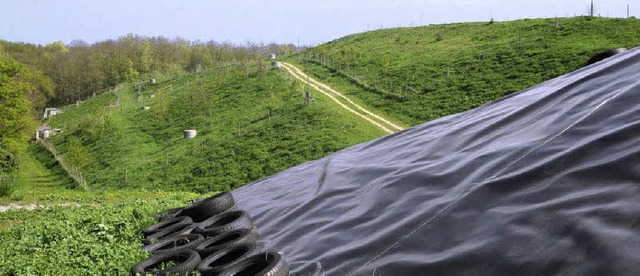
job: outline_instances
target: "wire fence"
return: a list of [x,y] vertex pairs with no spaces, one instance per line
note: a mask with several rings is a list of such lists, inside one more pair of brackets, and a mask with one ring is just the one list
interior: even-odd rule
[[89,190],[89,188],[86,179],[82,174],[77,168],[66,161],[64,157],[58,153],[55,147],[52,143],[45,139],[40,140],[41,144],[50,152],[54,155],[54,157],[60,164],[64,170],[68,173],[70,177],[72,177],[79,186],[85,190]]

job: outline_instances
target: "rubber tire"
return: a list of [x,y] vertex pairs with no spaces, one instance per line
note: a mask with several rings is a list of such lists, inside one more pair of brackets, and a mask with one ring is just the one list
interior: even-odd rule
[[599,53],[591,57],[587,62],[585,66],[588,65],[598,62],[613,56],[624,52],[628,50],[625,48],[617,48],[611,50]]
[[196,247],[196,251],[204,258],[205,258],[222,249],[235,246],[242,244],[256,244],[257,237],[255,228],[248,229],[244,228],[242,229],[238,229],[223,233],[217,236],[207,239]]
[[[184,249],[188,249],[195,250],[196,247],[205,240],[203,236],[198,234],[188,234],[172,237],[166,238],[159,240],[155,243],[147,245],[143,247],[143,251],[148,252],[152,254],[162,254]],[[182,241],[186,241],[186,244],[178,245],[176,246],[175,244]]]
[[187,216],[192,218],[194,222],[198,223],[206,220],[209,218],[219,214],[230,209],[235,206],[235,202],[232,194],[228,192],[223,192],[216,195],[202,200],[195,203],[194,204],[183,209],[176,214],[176,216]]
[[147,238],[143,240],[143,244],[148,245],[156,242],[160,240],[177,236],[191,234],[198,224],[177,224],[177,225],[170,227],[165,228],[160,231],[148,236]]
[[[218,275],[219,271],[223,268],[236,263],[252,255],[257,252],[257,247],[253,244],[239,244],[241,245],[225,248],[220,250],[203,259],[199,265],[198,264],[197,269],[201,274],[203,276],[213,276]],[[220,261],[224,262],[220,264],[216,264]]]
[[189,217],[184,216],[182,217],[177,217],[154,224],[150,226],[143,230],[142,231],[143,236],[146,238],[149,236],[161,231],[167,228],[174,227],[177,225],[193,224],[193,220]]
[[217,272],[219,276],[248,275],[263,276],[285,276],[289,275],[289,267],[280,254],[272,251],[267,251],[267,252],[254,255],[243,260],[222,268]]
[[[191,273],[201,261],[200,255],[195,251],[187,249],[181,250],[163,254],[153,255],[135,265],[131,270],[131,275],[146,275],[150,274],[157,275],[190,275]],[[185,259],[185,260],[173,267],[157,271],[153,273],[145,271],[163,262],[174,260],[181,257]]]
[[246,228],[252,228],[253,224],[249,215],[247,212],[240,210],[234,211],[227,211],[212,217],[200,223],[197,228],[192,232],[200,234],[206,237],[212,237],[220,234],[226,232],[237,229]]

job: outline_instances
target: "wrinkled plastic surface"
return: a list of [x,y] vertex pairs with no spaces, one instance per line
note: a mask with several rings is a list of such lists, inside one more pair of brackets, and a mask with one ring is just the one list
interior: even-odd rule
[[327,275],[640,275],[640,50],[637,48],[472,110],[446,117],[340,151],[324,158],[294,167],[234,191],[237,207],[251,213],[262,239],[271,240],[269,247],[284,254],[295,276],[321,268]]

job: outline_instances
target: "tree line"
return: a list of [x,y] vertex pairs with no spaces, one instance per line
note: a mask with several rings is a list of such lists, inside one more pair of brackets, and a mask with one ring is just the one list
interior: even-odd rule
[[296,50],[294,44],[262,44],[248,43],[241,45],[211,41],[191,41],[181,38],[147,37],[130,34],[119,38],[107,40],[91,44],[78,40],[69,43],[55,42],[45,45],[12,42],[0,40],[0,177],[9,175],[16,169],[16,157],[21,151],[27,138],[35,129],[35,122],[41,117],[45,106],[56,106],[73,103],[88,98],[94,93],[122,83],[204,70],[232,63],[247,63],[257,60],[263,60],[270,52],[279,55],[288,54]]

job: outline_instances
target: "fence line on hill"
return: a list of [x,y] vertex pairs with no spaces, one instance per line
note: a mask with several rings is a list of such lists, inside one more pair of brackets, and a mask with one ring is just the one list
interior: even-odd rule
[[47,150],[53,154],[55,159],[60,163],[62,167],[69,175],[69,176],[73,178],[79,186],[85,190],[89,190],[89,188],[86,179],[78,169],[74,166],[68,163],[63,156],[58,153],[55,147],[52,143],[45,139],[39,141]]

